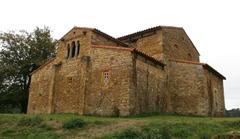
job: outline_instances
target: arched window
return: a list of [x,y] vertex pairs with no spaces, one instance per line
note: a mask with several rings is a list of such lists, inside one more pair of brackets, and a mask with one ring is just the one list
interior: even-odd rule
[[72,47],[71,57],[74,57],[75,56],[75,52],[76,46],[75,45],[75,41],[73,41],[72,44],[71,48]]
[[77,41],[77,55],[79,55],[80,49],[80,43],[81,42]]

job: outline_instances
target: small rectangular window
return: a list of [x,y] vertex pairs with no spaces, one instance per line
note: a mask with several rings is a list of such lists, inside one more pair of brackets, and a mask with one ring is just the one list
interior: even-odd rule
[[109,82],[110,76],[109,71],[104,71],[103,74],[103,79],[104,85],[107,85]]

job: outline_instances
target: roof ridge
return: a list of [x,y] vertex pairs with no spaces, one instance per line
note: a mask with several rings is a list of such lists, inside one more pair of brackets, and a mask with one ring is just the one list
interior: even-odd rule
[[177,62],[181,63],[192,64],[205,65],[207,63],[203,63],[194,61],[183,60],[179,59],[169,59],[170,61]]
[[119,44],[124,47],[130,47],[128,45],[123,42],[108,34],[101,31],[101,30],[95,28],[91,31],[93,31],[99,34],[104,36],[109,39],[112,39],[110,40],[117,42],[115,43]]
[[70,30],[62,37],[60,37],[62,38],[58,40],[61,40],[67,35],[74,29],[85,29],[89,30],[94,31],[94,32],[104,36],[105,37],[115,42],[121,46],[125,47],[129,47],[129,46],[121,41],[110,35],[96,28],[82,27],[75,26]]
[[165,65],[163,62],[151,56],[150,56],[147,54],[143,52],[138,50],[135,48],[134,47],[134,52],[141,55],[146,57],[153,61],[158,63],[159,64],[164,67]]
[[155,30],[157,30],[163,28],[169,28],[180,29],[184,29],[182,27],[168,26],[164,26],[160,25],[158,26],[157,26],[149,28],[142,30],[132,33],[131,33],[127,35],[122,36],[117,38],[119,40],[123,40],[131,36],[133,36],[137,35],[141,33],[149,32]]
[[69,30],[66,34],[62,36],[59,40],[63,40],[65,36],[67,36],[72,30],[77,29],[82,29],[93,30],[94,28],[83,27],[79,27],[75,26],[73,28]]
[[201,65],[205,68],[213,73],[223,79],[226,80],[226,77],[224,76],[212,67],[206,63],[197,62],[193,61],[182,60],[176,59],[169,59],[170,61],[182,63],[189,64]]

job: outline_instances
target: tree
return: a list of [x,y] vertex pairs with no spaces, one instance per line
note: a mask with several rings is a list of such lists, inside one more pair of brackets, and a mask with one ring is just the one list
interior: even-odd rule
[[22,31],[16,32],[12,31],[3,33],[0,34],[0,67],[0,104],[7,106],[17,107],[21,109],[21,112],[26,112],[27,108],[28,96],[28,89],[30,84],[31,78],[30,73],[42,64],[55,55],[55,49],[56,41],[51,36],[51,32],[49,28],[45,27],[41,29],[37,27],[33,32]]

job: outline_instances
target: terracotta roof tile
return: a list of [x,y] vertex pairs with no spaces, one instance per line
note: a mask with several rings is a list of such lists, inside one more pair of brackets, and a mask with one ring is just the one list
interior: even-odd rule
[[115,42],[121,46],[126,47],[130,47],[128,45],[113,37],[97,29],[93,29],[92,31],[101,35]]
[[182,63],[190,64],[203,65],[206,63],[202,63],[193,61],[189,61],[177,59],[169,59],[170,61]]
[[142,35],[146,33],[149,33],[157,30],[164,29],[164,28],[167,29],[176,29],[183,30],[187,37],[189,38],[190,42],[193,46],[197,53],[200,55],[200,54],[196,48],[192,41],[187,34],[183,28],[181,27],[165,26],[158,26],[150,28],[140,31],[127,35],[117,38],[118,40],[123,41],[132,37],[134,37]]
[[164,28],[180,29],[184,29],[182,27],[178,27],[168,26],[157,26],[155,27],[150,28],[140,31],[136,31],[138,32],[133,33],[120,37],[117,38],[117,39],[122,41],[129,38],[130,37],[138,36],[142,34],[150,32]]
[[147,55],[147,54],[140,51],[136,49],[134,49],[134,51],[135,53],[144,57],[153,62],[158,64],[163,67],[166,66],[163,62],[158,60],[151,56]]

